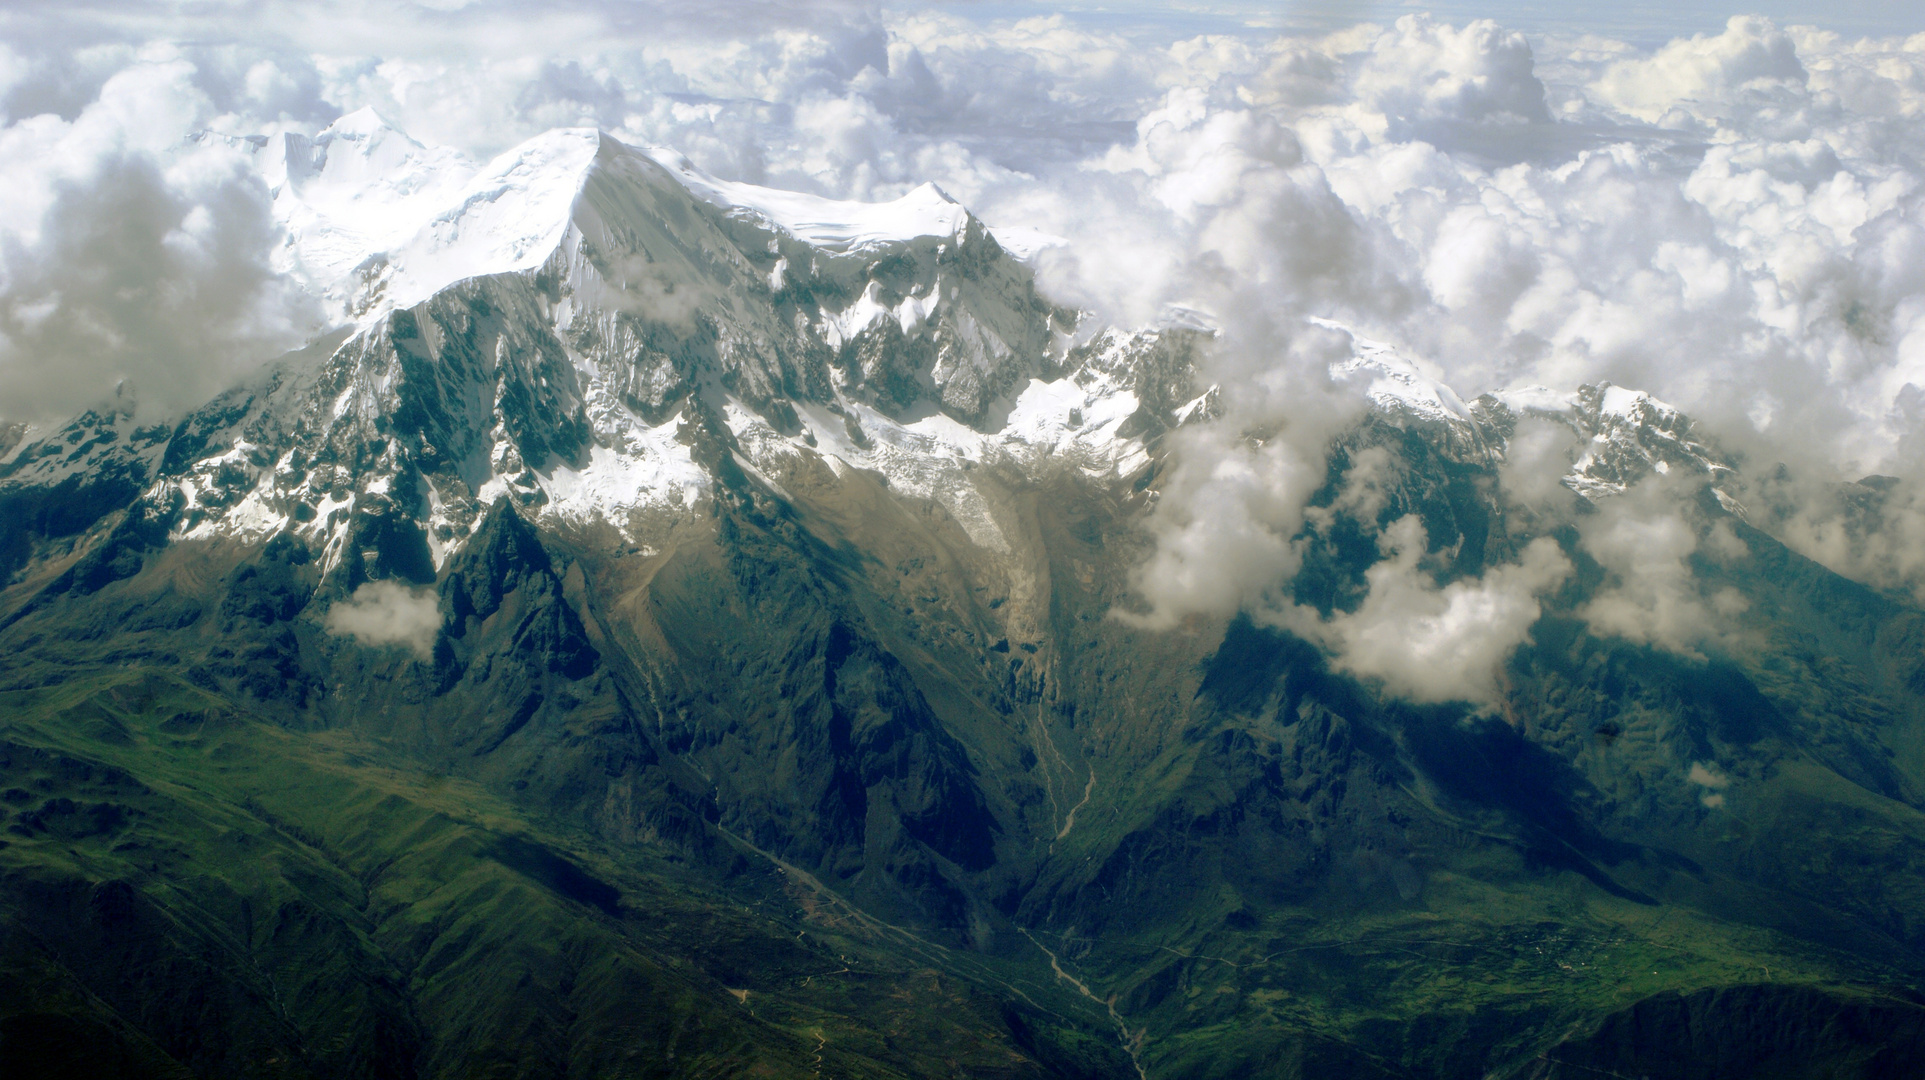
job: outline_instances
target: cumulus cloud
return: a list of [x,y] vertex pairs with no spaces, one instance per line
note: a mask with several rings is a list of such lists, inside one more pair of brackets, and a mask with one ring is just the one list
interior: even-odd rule
[[206,114],[206,100],[193,86],[191,64],[165,60],[136,64],[105,81],[98,98],[70,122],[44,115],[0,129],[0,178],[11,194],[0,214],[0,400],[11,419],[52,419],[92,404],[120,382],[131,382],[135,399],[166,411],[198,405],[254,363],[299,343],[311,326],[311,303],[272,269],[268,256],[275,234],[265,186],[241,156],[222,144],[180,149],[178,139]]
[[1689,770],[1688,778],[1691,783],[1714,789],[1722,789],[1728,786],[1729,782],[1728,778],[1713,767],[1702,763],[1693,763]]
[[1808,79],[1792,38],[1768,19],[1754,16],[1732,17],[1721,35],[1698,35],[1669,43],[1650,56],[1618,61],[1608,66],[1594,88],[1604,102],[1647,120],[1666,120],[1694,125],[1727,115],[1735,108],[1758,108],[1793,97],[1804,89]]
[[1303,524],[1305,504],[1323,478],[1322,440],[1277,434],[1267,438],[1239,433],[1233,428],[1211,427],[1180,431],[1174,444],[1175,464],[1165,483],[1165,496],[1150,524],[1157,549],[1135,575],[1136,592],[1149,604],[1148,612],[1119,614],[1138,625],[1156,629],[1167,628],[1192,615],[1227,616],[1242,608],[1272,608],[1282,603],[1282,593],[1302,560],[1294,539]]
[[126,379],[138,400],[167,412],[198,405],[259,360],[300,343],[305,303],[269,267],[265,255],[272,233],[259,183],[235,170],[179,181],[142,156],[116,156],[100,162],[90,177],[59,185],[34,243],[11,242],[3,249],[7,275],[0,291],[0,398],[18,419],[47,419],[92,404],[104,388]]
[[1381,681],[1391,693],[1419,702],[1465,701],[1487,706],[1498,702],[1501,664],[1525,641],[1541,613],[1540,596],[1565,581],[1573,567],[1554,541],[1543,537],[1529,543],[1516,563],[1494,566],[1478,578],[1455,581],[1440,588],[1421,564],[1428,540],[1417,516],[1403,516],[1385,530],[1379,542],[1386,558],[1366,572],[1370,591],[1358,610],[1336,616],[1309,631],[1332,646],[1337,666],[1356,675]]
[[1603,500],[1579,525],[1582,546],[1607,572],[1609,579],[1578,612],[1594,632],[1700,659],[1703,645],[1733,636],[1732,619],[1747,609],[1747,602],[1733,589],[1708,592],[1698,579],[1691,558],[1702,549],[1711,557],[1727,560],[1742,556],[1745,547],[1726,522],[1700,525],[1684,509],[1685,501],[1665,483],[1648,481],[1621,497]]
[[[1137,319],[1175,300],[1222,324],[1213,381],[1255,390],[1267,379],[1313,388],[1317,374],[1289,344],[1291,314],[1327,314],[1430,358],[1465,395],[1527,382],[1564,387],[1604,380],[1647,388],[1682,405],[1748,457],[1794,458],[1823,473],[1900,455],[1908,423],[1889,416],[1905,393],[1904,356],[1865,331],[1873,305],[1843,300],[1874,261],[1848,255],[1874,221],[1902,212],[1904,185],[1855,130],[1845,140],[1810,138],[1811,120],[1855,125],[1824,107],[1784,31],[1752,19],[1673,50],[1702,55],[1686,87],[1656,90],[1692,120],[1644,112],[1631,64],[1660,62],[1626,47],[1559,58],[1569,81],[1552,94],[1537,74],[1531,44],[1488,23],[1455,28],[1413,16],[1388,29],[1254,49],[1188,47],[1171,55],[1192,70],[1137,122],[1136,138],[1098,158],[1102,179],[1082,216],[1033,195],[1004,207],[1044,215],[1072,241],[1046,269],[1055,290]],[[1295,566],[1286,531],[1300,524],[1328,391],[1271,414],[1242,393],[1223,433],[1188,435],[1155,527],[1160,546],[1139,580],[1141,594],[1168,619],[1274,594]],[[1572,445],[1560,431],[1525,429],[1504,468],[1507,491],[1528,504],[1553,499]],[[1598,626],[1614,629],[1678,593],[1638,566],[1625,580],[1643,592],[1612,591],[1592,609]],[[1695,604],[1665,607],[1662,629],[1626,632],[1682,649],[1703,636]],[[1681,139],[1724,132],[1695,167],[1679,168]],[[1890,267],[1914,266],[1903,228],[1892,222]],[[1270,357],[1237,346],[1239,321],[1272,343]],[[1881,311],[1910,314],[1894,287]],[[1245,435],[1295,431],[1287,446]],[[1557,122],[1551,99],[1586,125]],[[1621,549],[1600,533],[1594,542],[1610,557]]]
[[1688,770],[1687,780],[1700,788],[1700,802],[1707,808],[1716,809],[1724,806],[1725,798],[1723,792],[1730,784],[1729,777],[1720,771],[1715,766],[1695,761]]
[[1216,102],[1200,89],[1173,89],[1136,124],[1136,138],[1085,167],[1095,181],[1076,195],[1059,194],[1050,218],[1071,243],[1049,251],[1041,266],[1045,287],[1122,323],[1153,322],[1176,308],[1200,313],[1217,331],[1201,356],[1202,379],[1232,388],[1219,423],[1179,430],[1171,441],[1173,465],[1150,524],[1158,549],[1136,578],[1145,625],[1166,626],[1193,614],[1227,615],[1244,606],[1272,606],[1300,560],[1294,541],[1309,497],[1322,482],[1330,439],[1362,414],[1365,404],[1355,390],[1332,383],[1329,367],[1351,351],[1349,335],[1304,321],[1312,313],[1386,310],[1405,302],[1408,293],[1381,259],[1375,231],[1340,200],[1288,129],[1255,109]]
[[1358,101],[1383,117],[1387,134],[1421,134],[1429,124],[1548,122],[1544,85],[1536,75],[1532,49],[1523,36],[1483,19],[1460,28],[1437,22],[1425,15],[1407,15],[1397,20],[1393,29],[1370,44],[1351,86]]
[[432,590],[411,590],[391,580],[362,584],[350,598],[331,606],[324,624],[331,634],[352,637],[362,645],[373,646],[393,644],[404,645],[422,659],[430,657],[441,622],[438,602]]
[[1520,421],[1504,448],[1498,471],[1500,490],[1514,503],[1531,508],[1568,504],[1574,495],[1563,483],[1579,456],[1581,448],[1577,435],[1569,426],[1556,420],[1527,414]]
[[1381,446],[1367,446],[1350,454],[1342,488],[1325,512],[1317,515],[1329,523],[1337,513],[1345,514],[1356,521],[1368,524],[1377,522],[1389,502],[1391,485],[1395,482],[1394,457],[1388,448]]

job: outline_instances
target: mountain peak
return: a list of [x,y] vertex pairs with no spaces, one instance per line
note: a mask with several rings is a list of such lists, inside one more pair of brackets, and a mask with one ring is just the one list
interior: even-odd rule
[[399,128],[388,121],[371,106],[365,106],[342,115],[317,134],[317,140],[330,135],[352,138],[370,136],[385,132],[392,132],[405,135]]
[[369,254],[373,261],[356,268],[372,285],[360,309],[364,315],[421,302],[451,284],[472,277],[531,269],[552,256],[566,231],[584,180],[604,149],[604,136],[594,128],[569,128],[545,132],[505,152],[481,168],[458,190],[446,195],[399,245]]
[[[473,276],[533,269],[557,251],[591,171],[649,162],[660,179],[623,174],[653,189],[662,181],[679,190],[663,196],[707,203],[832,255],[931,238],[965,244],[973,219],[966,209],[935,183],[924,183],[894,200],[870,204],[716,179],[674,149],[633,147],[594,127],[561,128],[540,133],[480,165],[453,150],[424,147],[368,107],[342,116],[312,139],[289,136],[282,160],[263,160],[290,238],[289,269],[301,272],[357,322],[425,299],[441,288]],[[652,196],[627,202],[626,214],[658,201]]]

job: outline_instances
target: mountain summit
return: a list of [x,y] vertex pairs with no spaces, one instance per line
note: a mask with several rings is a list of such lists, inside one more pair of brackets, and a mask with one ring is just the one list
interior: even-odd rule
[[[1208,327],[1114,328],[1049,302],[1009,240],[931,185],[884,204],[846,203],[714,179],[678,155],[575,128],[542,135],[485,164],[421,145],[364,110],[314,135],[247,140],[287,232],[280,265],[331,305],[334,330],[186,415],[156,424],[125,402],[0,439],[0,1053],[133,1076],[621,1075],[1546,1077],[1603,1074],[1895,1076],[1923,1055],[1925,612],[1792,553],[1750,519],[1757,483],[1679,410],[1625,387],[1522,388],[1465,399],[1395,348],[1318,319],[1342,350],[1329,375],[1370,401],[1333,441],[1273,603],[1155,630],[1128,614],[1184,427],[1232,422],[1209,373]],[[1421,660],[1477,693],[1412,693],[1408,666]]]

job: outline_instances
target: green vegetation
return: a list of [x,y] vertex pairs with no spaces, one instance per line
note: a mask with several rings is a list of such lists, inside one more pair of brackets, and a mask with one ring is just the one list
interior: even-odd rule
[[52,690],[7,693],[0,702],[0,768],[5,770],[0,906],[7,930],[0,971],[0,1033],[10,1061],[54,1075],[657,1075],[878,1076],[942,1074],[953,1063],[980,1075],[1023,1075],[1038,1058],[1078,1070],[1114,1054],[1047,982],[1019,987],[1041,1005],[996,1001],[934,960],[883,947],[784,875],[744,859],[732,896],[694,884],[686,869],[641,845],[614,853],[593,838],[544,825],[473,783],[391,764],[392,753],[342,732],[293,733],[255,719],[227,700],[163,675],[106,671]]
[[[315,1076],[1228,1077],[1905,1076],[1925,1022],[1925,612],[1832,575],[1731,519],[1745,554],[1694,566],[1698,587],[1741,596],[1746,617],[1697,657],[1596,637],[1576,615],[1604,573],[1567,542],[1580,571],[1507,666],[1503,709],[1409,705],[1337,672],[1306,642],[1246,618],[1152,634],[1112,618],[1142,543],[1133,496],[1067,472],[1038,481],[995,472],[981,480],[1023,550],[992,558],[928,506],[798,457],[776,501],[733,465],[725,430],[695,425],[688,436],[720,481],[714,506],[662,524],[646,548],[538,528],[504,501],[430,578],[399,519],[357,525],[364,549],[327,572],[301,542],[170,541],[142,506],[30,552],[0,606],[0,1055],[50,1076]],[[445,620],[427,653],[330,635],[324,612],[390,563],[414,566]],[[1446,581],[1521,543],[1454,464],[1388,487],[1385,516],[1416,509],[1452,525]],[[1368,523],[1349,523],[1344,544],[1313,537],[1307,603],[1352,606]]]

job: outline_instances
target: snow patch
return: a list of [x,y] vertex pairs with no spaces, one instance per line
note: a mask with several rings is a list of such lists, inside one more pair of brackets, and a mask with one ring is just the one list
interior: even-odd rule
[[1421,370],[1416,362],[1403,356],[1394,346],[1358,336],[1341,324],[1327,319],[1313,318],[1308,321],[1315,325],[1345,334],[1352,341],[1353,357],[1331,365],[1331,375],[1340,381],[1356,380],[1365,384],[1365,392],[1374,404],[1389,411],[1405,411],[1421,419],[1468,423],[1473,418],[1469,408],[1452,388]]
[[383,307],[409,307],[462,279],[534,269],[554,254],[570,225],[576,198],[601,146],[601,134],[593,129],[565,129],[541,135],[497,158],[464,187],[453,206],[439,212],[399,250],[390,254],[382,292]]
[[684,507],[693,505],[706,491],[710,480],[691,456],[688,447],[675,440],[674,432],[680,421],[679,415],[653,429],[638,422],[628,429],[622,447],[592,446],[589,462],[580,470],[561,465],[536,479],[549,500],[543,511],[576,522],[602,521],[614,526],[630,541],[629,519],[633,511],[651,506]]
[[925,183],[894,201],[873,203],[839,200],[718,179],[701,170],[680,152],[664,147],[638,147],[640,151],[672,173],[684,185],[711,204],[757,216],[814,248],[833,253],[847,253],[869,246],[928,236],[960,237],[969,218],[968,211],[933,183]]

